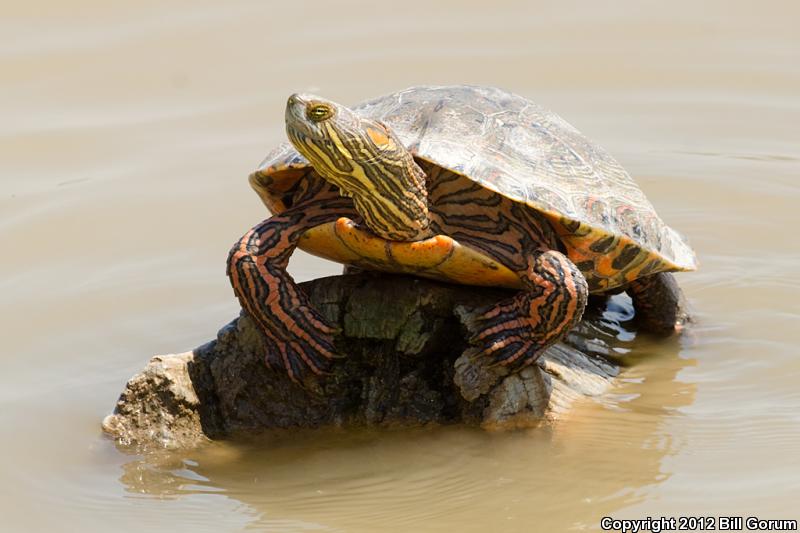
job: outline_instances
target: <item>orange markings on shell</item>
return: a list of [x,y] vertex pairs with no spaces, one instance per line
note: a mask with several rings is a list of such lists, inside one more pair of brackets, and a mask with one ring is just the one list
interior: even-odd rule
[[522,283],[518,275],[505,266],[474,250],[463,246],[448,236],[438,235],[422,241],[410,242],[388,241],[358,228],[352,220],[343,217],[334,222],[321,225],[307,230],[299,240],[299,247],[308,253],[338,262],[386,272],[405,273],[462,284],[484,286],[495,286],[522,289]]
[[339,241],[350,251],[370,261],[375,261],[383,264],[389,263],[390,259],[385,246],[388,242],[357,228],[355,224],[352,220],[343,217],[338,219],[335,223],[335,234]]
[[345,264],[353,264],[362,258],[361,254],[348,248],[338,239],[337,228],[341,224],[345,224],[348,219],[344,218],[340,218],[337,222],[324,224],[317,226],[306,231],[299,240],[298,246],[305,251],[314,255]]
[[612,265],[614,256],[608,255],[604,255],[602,256],[598,256],[595,261],[595,271],[600,275],[604,277],[611,277],[617,274],[617,270]]
[[452,252],[456,244],[452,238],[442,235],[438,235],[426,240],[408,243],[400,242],[394,242],[389,244],[389,250],[394,260],[400,264],[411,265],[415,265],[424,269],[434,268],[442,264]]

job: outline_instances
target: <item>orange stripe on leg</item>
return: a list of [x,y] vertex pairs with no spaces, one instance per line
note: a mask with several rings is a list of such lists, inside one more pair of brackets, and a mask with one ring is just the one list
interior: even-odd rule
[[303,233],[312,227],[346,216],[355,216],[350,200],[343,199],[333,192],[329,191],[312,201],[299,204],[257,225],[236,242],[229,256],[227,272],[233,289],[243,308],[263,333],[267,351],[267,361],[278,360],[293,381],[300,382],[305,370],[317,375],[325,373],[327,362],[336,357],[333,335],[336,331],[310,304],[307,297],[286,271],[287,264]]
[[575,265],[559,252],[551,250],[539,253],[531,258],[527,270],[521,273],[526,279],[530,289],[489,308],[476,310],[462,318],[471,334],[470,341],[482,356],[488,357],[495,364],[504,365],[516,370],[535,361],[542,351],[562,338],[580,319],[589,294],[585,279]]

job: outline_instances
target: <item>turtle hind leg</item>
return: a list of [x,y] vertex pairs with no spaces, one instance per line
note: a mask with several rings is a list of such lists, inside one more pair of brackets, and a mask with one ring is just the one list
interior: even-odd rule
[[302,234],[309,228],[349,214],[352,210],[334,199],[299,205],[260,223],[243,236],[231,249],[227,265],[227,273],[235,293],[242,307],[262,332],[266,347],[266,360],[270,367],[283,367],[292,380],[299,383],[307,372],[319,375],[327,372],[331,360],[337,356],[333,338],[336,331],[310,304],[308,298],[296,284],[285,268]]
[[669,335],[680,331],[684,323],[689,320],[686,310],[685,299],[672,273],[662,272],[657,274],[638,279],[629,283],[626,291],[632,299],[637,323],[646,331],[662,335]]
[[458,314],[470,334],[469,342],[471,346],[457,363],[456,381],[464,398],[470,401],[485,393],[504,375],[535,362],[544,350],[564,337],[580,319],[585,308],[588,296],[587,282],[576,266],[565,255],[552,250],[530,256],[527,270],[520,273],[528,289],[495,305],[471,310],[459,309]]

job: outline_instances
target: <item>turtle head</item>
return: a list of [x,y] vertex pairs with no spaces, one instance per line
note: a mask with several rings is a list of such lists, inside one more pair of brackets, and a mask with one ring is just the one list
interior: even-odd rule
[[355,113],[346,107],[313,95],[303,94],[293,94],[288,98],[285,118],[288,137],[298,150],[308,159],[314,163],[321,157],[327,157],[332,156],[337,159],[350,155],[344,146],[335,146],[335,142],[343,138],[347,140],[357,135],[360,128],[360,119]]
[[339,187],[342,194],[353,198],[356,208],[372,231],[382,237],[392,240],[417,240],[429,235],[425,174],[389,127],[382,122],[361,117],[347,107],[313,95],[295,94],[288,98],[286,110],[286,128],[288,137],[294,146],[324,179]]

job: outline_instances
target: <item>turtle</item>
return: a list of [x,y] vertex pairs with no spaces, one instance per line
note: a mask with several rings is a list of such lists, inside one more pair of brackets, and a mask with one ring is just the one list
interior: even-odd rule
[[666,335],[680,329],[679,304],[682,294],[671,272],[696,270],[696,257],[685,238],[665,224],[632,178],[612,156],[556,114],[523,97],[497,88],[473,86],[420,86],[379,97],[350,108],[312,94],[292,94],[288,99],[284,118],[289,142],[275,148],[249,177],[250,183],[272,215],[237,240],[228,256],[227,273],[241,306],[264,335],[267,365],[284,370],[297,384],[327,374],[338,355],[334,343],[335,328],[315,309],[287,271],[288,260],[296,248],[356,269],[407,274],[467,285],[502,287],[517,291],[494,304],[461,313],[469,341],[468,356],[513,373],[536,361],[544,350],[564,337],[582,316],[589,294],[629,293],[641,328]]

